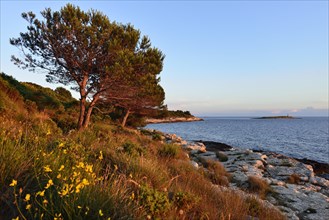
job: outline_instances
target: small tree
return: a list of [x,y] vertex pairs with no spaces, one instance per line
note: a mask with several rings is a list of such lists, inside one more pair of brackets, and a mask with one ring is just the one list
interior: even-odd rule
[[13,62],[21,68],[33,71],[40,70],[46,73],[46,81],[53,83],[61,83],[65,85],[71,84],[75,90],[79,92],[80,96],[80,111],[78,123],[78,128],[80,129],[88,126],[91,114],[93,109],[103,93],[110,89],[117,91],[121,91],[128,88],[132,72],[138,75],[140,71],[131,71],[132,67],[131,58],[135,56],[134,62],[134,66],[143,69],[143,65],[137,65],[139,61],[140,57],[134,55],[140,39],[140,32],[136,30],[130,25],[124,25],[112,22],[105,15],[100,12],[92,10],[85,12],[70,4],[68,4],[59,11],[52,12],[50,8],[43,10],[41,14],[44,20],[38,20],[33,12],[23,13],[22,17],[29,22],[27,33],[20,33],[20,37],[10,39],[10,43],[23,51],[23,59],[12,56]]
[[163,66],[164,55],[157,48],[151,48],[150,40],[146,37],[143,37],[138,46],[129,58],[130,68],[125,71],[129,71],[125,74],[130,76],[126,82],[126,85],[122,84],[121,86],[126,86],[121,90],[112,90],[116,87],[112,87],[103,94],[101,98],[103,103],[105,103],[124,108],[125,110],[125,116],[123,117],[122,126],[125,126],[127,119],[131,113],[147,114],[147,112],[156,110],[162,106],[165,95],[163,88],[159,84],[160,79],[158,76],[162,70]]

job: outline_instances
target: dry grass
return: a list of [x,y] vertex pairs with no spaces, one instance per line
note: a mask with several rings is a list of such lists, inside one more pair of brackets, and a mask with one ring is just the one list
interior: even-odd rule
[[296,174],[292,174],[287,178],[287,182],[291,184],[299,184],[301,180],[300,175]]
[[208,175],[209,177],[212,182],[213,183],[217,185],[227,186],[229,185],[229,181],[230,175],[225,169],[225,167],[218,161],[208,160],[204,162],[205,167],[209,170]]
[[[25,216],[29,219],[40,217],[44,213],[44,219],[53,219],[55,215],[60,213],[65,218],[80,218],[96,219],[100,218],[99,210],[102,210],[103,217],[114,219],[145,219],[149,216],[154,219],[159,217],[165,219],[243,219],[247,216],[255,215],[261,219],[268,219],[268,216],[279,216],[272,219],[283,219],[282,215],[276,210],[268,208],[261,203],[253,205],[238,193],[230,190],[223,190],[212,184],[227,185],[229,176],[220,162],[207,161],[207,172],[195,169],[181,149],[169,147],[138,133],[134,130],[121,128],[115,125],[107,125],[103,123],[95,123],[92,127],[81,132],[73,131],[66,135],[62,133],[50,119],[42,113],[40,116],[36,115],[24,116],[22,121],[16,117],[2,116],[0,126],[0,184],[5,187],[0,188],[0,215],[7,219]],[[59,193],[67,182],[58,176],[59,166],[64,165],[62,176],[73,177],[76,167],[80,162],[93,165],[93,179],[78,193],[73,193],[68,197],[60,197]],[[48,201],[47,212],[43,213],[38,205],[36,194],[43,190],[50,178],[54,180],[54,187],[47,189],[45,197]],[[14,188],[9,186],[14,178],[18,182],[16,193],[20,201],[16,207],[14,203]],[[31,194],[31,205],[39,210],[32,209],[27,211],[24,199],[27,194]],[[53,169],[51,173],[43,172],[46,165]],[[17,193],[22,187],[22,194]],[[88,206],[89,212],[85,214]]]
[[258,194],[261,198],[265,198],[267,194],[267,193],[271,192],[271,189],[268,183],[264,180],[256,176],[249,176],[248,179],[248,189],[250,192]]

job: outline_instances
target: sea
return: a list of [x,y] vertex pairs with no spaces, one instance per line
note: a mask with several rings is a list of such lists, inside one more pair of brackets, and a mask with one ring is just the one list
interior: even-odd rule
[[303,117],[299,119],[256,119],[244,117],[203,117],[204,121],[171,123],[151,124],[147,125],[146,128],[158,130],[163,132],[176,134],[186,140],[191,141],[197,141],[199,140],[221,142],[237,148],[241,148],[266,151],[275,152],[288,156],[302,159],[304,158],[323,163],[329,164],[329,117]]

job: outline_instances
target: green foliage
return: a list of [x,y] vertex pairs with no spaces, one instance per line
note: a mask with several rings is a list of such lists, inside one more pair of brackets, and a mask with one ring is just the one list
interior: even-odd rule
[[159,150],[158,152],[161,157],[175,158],[178,155],[180,148],[179,146],[172,144],[164,144]]
[[[41,12],[43,19],[38,19],[34,12],[22,13],[22,17],[29,23],[25,33],[21,32],[19,37],[10,39],[10,43],[23,51],[23,59],[12,56],[12,61],[21,68],[33,71],[40,69],[46,72],[47,81],[53,83],[61,83],[65,85],[72,85],[80,94],[80,108],[78,120],[78,128],[82,129],[88,126],[94,106],[102,99],[102,102],[123,107],[128,110],[136,111],[142,108],[152,109],[162,103],[164,96],[164,91],[158,83],[160,79],[157,75],[162,71],[164,56],[160,50],[151,46],[150,40],[145,36],[141,36],[140,31],[136,29],[130,24],[125,25],[117,22],[111,22],[107,16],[96,10],[83,11],[78,7],[68,3],[58,11],[52,11],[49,7]],[[58,102],[51,96],[47,95],[31,94],[27,92],[26,96],[36,96],[42,100],[43,105],[37,106],[42,110],[44,105],[58,108]],[[61,88],[56,91],[66,98],[70,98],[69,94]],[[34,102],[35,99],[28,98]]]
[[143,207],[146,211],[147,214],[153,216],[157,216],[164,215],[166,211],[168,211],[171,205],[166,192],[162,192],[145,185],[146,186],[141,186],[139,189],[139,194],[138,198],[139,202]]
[[154,117],[157,118],[161,119],[163,118],[178,117],[182,117],[189,118],[194,116],[188,111],[176,110],[175,111],[173,110],[168,110],[166,106],[165,105],[162,109],[158,110],[158,112],[156,116]]
[[68,101],[72,100],[73,97],[72,96],[71,92],[62,87],[57,87],[55,90],[55,91],[59,96],[59,97],[67,99]]
[[179,209],[183,209],[187,210],[191,208],[195,205],[196,205],[199,200],[200,199],[191,194],[187,192],[180,192],[182,191],[175,193],[172,199],[173,202],[175,206],[179,208]]
[[127,125],[134,128],[141,127],[143,127],[147,125],[145,121],[145,118],[141,115],[135,114],[131,114],[131,116],[129,117],[127,121]]
[[129,141],[127,142],[126,142],[122,145],[124,152],[132,156],[142,156],[146,152],[144,148],[141,147],[136,144]]
[[146,129],[140,129],[141,133],[152,138],[152,140],[158,141],[162,140],[162,139],[164,135],[164,134],[156,130],[151,131]]
[[162,140],[162,136],[160,134],[156,133],[155,133],[153,134],[152,135],[152,140],[154,140],[158,141]]

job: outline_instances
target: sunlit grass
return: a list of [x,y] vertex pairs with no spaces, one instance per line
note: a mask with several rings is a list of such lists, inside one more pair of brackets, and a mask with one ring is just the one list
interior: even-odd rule
[[252,200],[247,200],[231,190],[223,191],[215,187],[211,182],[218,184],[223,176],[229,176],[220,164],[209,164],[210,175],[202,169],[198,170],[192,167],[186,155],[179,147],[172,145],[166,145],[138,133],[134,130],[121,128],[116,126],[102,123],[96,123],[91,127],[81,132],[73,131],[65,135],[52,122],[50,118],[32,115],[22,120],[2,117],[0,121],[0,179],[1,186],[0,215],[6,218],[33,219],[153,219],[159,218],[174,219],[241,219],[249,215],[265,219],[269,216],[273,219],[283,219],[282,215],[278,212]]

